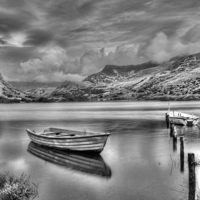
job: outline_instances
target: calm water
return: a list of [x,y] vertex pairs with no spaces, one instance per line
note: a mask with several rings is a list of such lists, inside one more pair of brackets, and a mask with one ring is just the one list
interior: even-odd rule
[[[8,171],[15,175],[20,176],[23,172],[30,176],[31,181],[39,185],[39,196],[35,199],[46,200],[64,200],[69,199],[80,200],[102,200],[137,199],[141,200],[184,199],[188,199],[188,178],[187,153],[191,152],[195,153],[196,157],[200,159],[200,131],[198,127],[178,127],[178,136],[184,136],[185,144],[185,161],[184,170],[180,171],[179,150],[179,141],[175,147],[166,127],[165,118],[165,114],[167,107],[167,102],[99,102],[93,103],[89,103],[73,103],[29,104],[0,104],[0,172]],[[72,129],[109,132],[111,133],[104,150],[100,156],[77,155],[72,153],[66,155],[66,160],[52,159],[53,152],[48,158],[41,158],[31,153],[35,147],[31,145],[25,130],[29,128],[39,132],[48,127],[62,127]],[[200,116],[200,102],[172,102],[171,105],[175,110],[186,112]],[[197,188],[198,194],[200,181],[200,172],[197,166],[196,170]],[[74,161],[70,162],[72,156]]]

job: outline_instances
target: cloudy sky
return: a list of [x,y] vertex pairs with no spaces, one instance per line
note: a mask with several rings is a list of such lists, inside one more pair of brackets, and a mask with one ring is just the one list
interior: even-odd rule
[[200,52],[200,0],[0,0],[0,72],[6,80],[25,81],[57,81],[74,80],[79,81],[88,75],[99,71],[107,64],[123,65],[136,64],[142,63],[151,60],[159,62],[163,62],[179,54],[189,54]]

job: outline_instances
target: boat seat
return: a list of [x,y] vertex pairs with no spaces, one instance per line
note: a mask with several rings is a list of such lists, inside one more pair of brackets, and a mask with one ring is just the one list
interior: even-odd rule
[[75,136],[75,134],[62,133],[58,134],[59,135],[55,134],[59,137],[66,136]]
[[69,136],[74,136],[76,135],[72,133],[70,134],[71,133],[59,132],[46,132],[40,135],[45,135],[51,137],[58,136],[56,137]]

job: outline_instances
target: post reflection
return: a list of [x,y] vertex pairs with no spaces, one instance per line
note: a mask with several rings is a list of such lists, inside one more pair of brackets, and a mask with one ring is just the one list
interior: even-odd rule
[[40,146],[30,141],[27,151],[30,153],[36,156],[52,163],[64,166],[71,169],[90,174],[100,176],[106,178],[111,178],[112,173],[110,167],[106,164],[101,156],[102,155],[96,154],[83,153],[79,153],[68,151],[63,151],[46,147],[42,146]]
[[173,137],[173,151],[176,152],[177,150],[177,137]]

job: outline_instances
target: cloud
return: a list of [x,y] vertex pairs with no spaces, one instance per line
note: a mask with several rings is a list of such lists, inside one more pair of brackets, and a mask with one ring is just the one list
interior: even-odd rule
[[134,43],[132,44],[126,44],[118,46],[114,52],[110,52],[107,57],[108,57],[111,64],[120,65],[126,65],[139,64],[145,62],[146,60],[145,58],[138,55],[139,51],[140,45],[143,45],[139,43]]
[[[40,58],[31,59],[25,62],[21,62],[20,65],[21,69],[20,67],[21,72],[39,81],[49,81],[53,79],[59,81],[63,80],[65,78],[76,78],[80,79],[80,77],[84,77],[89,74],[95,72],[99,70],[98,66],[99,68],[98,62],[101,63],[100,60],[101,59],[103,55],[102,56],[100,52],[93,51],[89,51],[85,53],[79,58],[73,58],[67,54],[66,50],[60,47],[51,47],[53,48],[43,50],[44,55]],[[101,68],[103,65],[102,63]]]
[[63,19],[64,18],[67,20],[74,20],[76,19],[85,17],[89,15],[94,12],[95,8],[95,5],[100,1],[96,0],[76,0],[78,1],[71,0],[65,1],[67,0],[53,1],[51,0],[48,4],[44,4],[44,9],[47,13],[48,17],[53,18]]
[[[167,61],[171,58],[177,56],[177,55],[186,54],[186,55],[200,52],[200,41],[196,40],[197,37],[194,40],[192,36],[197,36],[196,34],[196,29],[192,28],[182,36],[176,35],[169,37],[165,34],[162,32],[158,33],[144,48],[143,46],[142,53],[141,54],[151,60],[158,62],[163,62]],[[197,29],[199,28],[198,26]]]
[[89,51],[83,54],[80,59],[81,73],[81,74],[85,75],[89,75],[93,73],[95,73],[101,70],[106,66],[104,65],[120,65],[122,66],[136,64],[140,64],[146,61],[148,61],[143,57],[138,56],[139,45],[137,44],[124,44],[126,45],[121,45],[119,46],[113,51],[106,54],[105,52],[105,48],[103,48],[98,51]]
[[1,46],[4,48],[0,48],[0,61],[3,62],[7,63],[8,66],[10,62],[11,63],[15,63],[16,67],[19,63],[19,62],[23,62],[32,58],[33,57],[39,57],[43,55],[43,53],[38,51],[35,47],[26,47],[20,48],[16,46],[11,46],[9,45],[11,44],[7,43]]
[[151,60],[162,62],[167,60],[177,55],[195,53],[200,51],[199,45],[200,35],[199,37],[200,27],[199,22],[200,16],[199,12],[200,2],[193,0],[162,1],[156,0],[127,1],[119,0],[67,0],[44,0],[38,1],[12,0],[0,1],[0,61],[1,66],[10,66],[7,69],[3,67],[3,72],[7,72],[6,77],[17,77],[22,80],[36,80],[45,81],[53,79],[62,80],[66,78],[77,79],[99,71],[106,65],[125,65],[138,64]]
[[20,10],[6,9],[2,9],[1,7],[0,12],[0,33],[7,34],[13,32],[21,31],[26,29],[26,28],[30,27],[31,23],[34,19],[34,16],[29,12],[21,12]]
[[33,29],[35,30],[30,30],[27,32],[26,33],[26,41],[24,41],[23,45],[34,46],[42,46],[46,44],[47,44],[53,40],[53,35],[51,31],[49,30],[37,29]]
[[[52,48],[47,48],[42,51],[43,56],[41,58],[37,58],[31,59],[25,62],[21,62],[20,65],[20,71],[33,79],[38,80],[42,80],[47,81],[47,80],[51,81],[53,79],[57,79],[57,81],[61,81],[60,76],[66,77],[67,74],[75,74],[80,72],[79,63],[77,59],[73,59],[67,55],[65,50],[63,48],[59,47],[50,47]],[[56,76],[53,78],[54,74]]]
[[0,38],[0,46],[4,46],[8,44],[7,43],[5,39],[4,38]]
[[86,75],[88,75],[88,73],[95,73],[101,69],[104,64],[104,53],[103,49],[102,51],[91,51],[93,50],[89,51],[83,54],[80,59],[81,74]]
[[183,37],[182,35],[182,39],[181,37],[183,43],[187,44],[190,43],[195,43],[200,41],[200,24],[198,24],[194,26],[187,31]]
[[43,55],[41,58],[37,58],[31,59],[25,62],[20,62],[20,73],[24,74],[28,77],[38,81],[63,81],[64,79],[68,80],[77,79],[79,80],[91,74],[98,72],[103,69],[106,65],[110,64],[117,65],[130,65],[134,63],[140,63],[144,62],[144,58],[138,58],[137,54],[139,45],[126,44],[128,45],[123,45],[119,46],[112,52],[106,54],[104,48],[97,50],[90,50],[84,53],[79,57],[73,57],[68,54],[66,50],[60,47],[53,47],[46,49],[42,51]]

